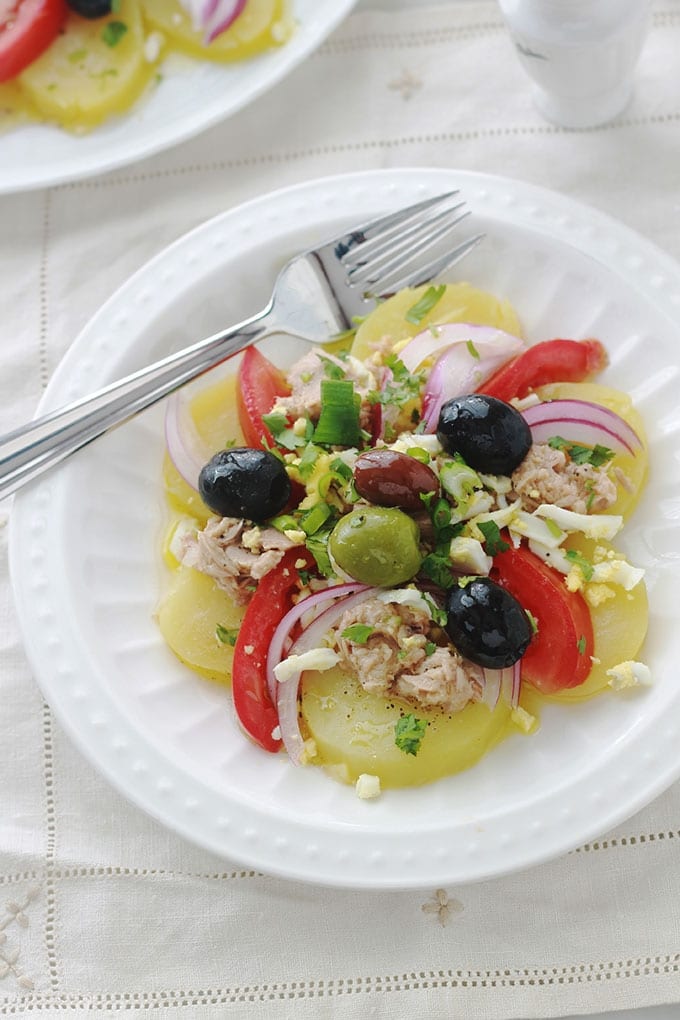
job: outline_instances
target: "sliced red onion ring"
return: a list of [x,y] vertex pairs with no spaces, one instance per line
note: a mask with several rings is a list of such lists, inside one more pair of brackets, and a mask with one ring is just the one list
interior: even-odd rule
[[200,471],[209,459],[210,455],[206,451],[195,425],[187,403],[177,391],[168,398],[165,420],[165,437],[168,453],[179,474],[193,489],[197,489]]
[[499,701],[503,678],[504,671],[484,668],[484,689],[480,700],[487,705],[492,712],[495,709]]
[[196,31],[203,31],[206,45],[228,28],[242,12],[246,4],[246,0],[180,0],[181,4],[191,17],[193,26]]
[[555,399],[526,408],[522,413],[530,427],[534,442],[542,443],[558,435],[569,441],[591,446],[599,443],[615,451],[634,455],[642,446],[641,440],[629,424],[612,410],[592,402],[572,399]]
[[219,0],[214,6],[213,12],[205,25],[205,39],[207,45],[221,34],[226,31],[242,12],[246,4],[246,0]]
[[[342,609],[336,615],[341,615],[348,597],[359,591],[366,592],[373,590],[367,586],[355,582],[332,586],[301,600],[288,611],[277,626],[270,644],[267,661],[267,680],[270,697],[275,704],[278,699],[278,689],[281,685],[277,681],[273,670],[289,651],[287,647],[292,632],[297,623],[308,613],[318,610],[330,601],[342,600]],[[318,640],[298,648],[296,654],[317,646],[321,637],[332,626],[331,617],[321,630],[318,625],[320,620],[332,612],[337,606],[330,606],[316,616],[299,637],[297,645],[309,631],[315,639],[318,633]]]
[[[275,680],[272,667],[271,674],[276,685],[275,696],[282,741],[291,760],[296,765],[301,764],[304,742],[299,728],[298,713],[298,701],[301,672],[282,683]],[[338,589],[357,588],[363,589],[340,599],[316,618],[302,633],[289,650],[287,655],[298,655],[317,647],[322,637],[348,608],[368,598],[376,590],[367,586],[349,585],[340,585],[319,594],[338,593]],[[298,604],[298,606],[308,602],[316,596],[312,596]],[[268,659],[268,682],[270,676]]]
[[507,703],[513,708],[518,707],[521,685],[521,658],[511,666],[499,671],[500,679],[500,686],[504,697]]
[[477,356],[472,355],[465,342],[456,341],[438,357],[428,377],[423,400],[423,420],[425,433],[432,433],[436,431],[442,405],[448,400],[477,390],[500,366],[524,349],[524,341],[495,329],[490,336],[478,340],[468,336],[473,343]]
[[[492,354],[499,355],[504,354],[505,359],[525,348],[524,341],[497,328],[467,323],[450,323],[435,326],[427,329],[412,339],[399,354],[399,358],[410,372],[414,372],[426,358],[434,356],[454,344],[466,345],[470,340],[481,357]],[[472,364],[473,369],[480,370],[479,362],[467,351],[467,362]]]

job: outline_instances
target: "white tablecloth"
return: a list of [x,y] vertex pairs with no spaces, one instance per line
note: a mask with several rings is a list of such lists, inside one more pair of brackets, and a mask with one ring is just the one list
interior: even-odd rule
[[[3,737],[0,754],[0,1016],[73,1016],[234,1017],[477,1018],[548,1017],[680,1002],[680,787],[673,788],[636,817],[586,847],[530,872],[474,886],[376,894],[332,891],[266,877],[193,847],[131,807],[101,779],[62,733],[28,669],[15,624],[6,566],[6,527],[0,527],[0,689]],[[615,122],[593,131],[567,132],[546,124],[538,114],[494,2],[465,0],[436,7],[414,0],[402,11],[387,0],[363,0],[356,12],[304,66],[234,119],[161,156],[108,176],[31,194],[0,198],[0,266],[2,277],[0,428],[5,431],[29,418],[61,354],[95,310],[137,267],[185,231],[228,206],[285,184],[361,168],[407,165],[458,167],[523,178],[576,197],[617,217],[680,259],[680,60],[680,1],[656,3],[651,33],[640,63],[634,104]],[[680,1004],[657,1016],[680,1017]]]

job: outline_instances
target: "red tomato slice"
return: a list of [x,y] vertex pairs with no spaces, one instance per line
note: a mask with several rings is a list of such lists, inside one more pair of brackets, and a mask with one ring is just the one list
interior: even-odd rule
[[495,557],[491,574],[493,579],[517,598],[524,608],[530,612],[537,621],[538,629],[521,661],[521,677],[543,693],[553,693],[582,684],[591,672],[594,643],[592,623],[588,606],[580,594],[568,591],[561,575],[524,547],[511,548]]
[[0,82],[6,81],[16,76],[43,53],[55,39],[66,18],[68,8],[65,0],[0,0]]
[[509,402],[513,397],[523,398],[532,390],[542,385],[555,382],[580,382],[595,375],[606,367],[608,360],[606,350],[598,340],[591,339],[580,341],[556,339],[534,345],[501,367],[477,391]]
[[283,372],[252,346],[247,348],[240,365],[237,377],[237,406],[240,426],[248,447],[258,448],[264,445],[271,446],[275,445],[271,434],[262,420],[262,416],[269,413],[278,397],[288,395],[290,390]]
[[268,649],[277,626],[292,604],[292,598],[302,585],[298,568],[294,564],[304,559],[307,568],[312,569],[316,563],[305,548],[297,547],[286,552],[278,565],[261,579],[245,613],[234,649],[232,672],[232,697],[238,719],[247,734],[266,751],[276,752],[282,747],[281,741],[272,737],[272,733],[278,725],[278,713],[268,694],[266,671]]

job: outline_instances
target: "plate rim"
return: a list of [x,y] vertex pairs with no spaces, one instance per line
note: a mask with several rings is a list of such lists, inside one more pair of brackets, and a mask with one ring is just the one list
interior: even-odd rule
[[[214,853],[282,877],[336,887],[377,889],[426,887],[435,882],[475,882],[529,868],[574,849],[634,814],[666,789],[680,774],[680,760],[670,766],[623,806],[608,811],[600,821],[570,838],[562,838],[505,865],[464,875],[430,871],[427,878],[407,872],[382,874],[370,868],[359,873],[331,874],[319,860],[273,860],[259,848],[234,847],[230,834],[197,837],[190,818],[168,818],[167,800],[121,780],[117,761],[110,753],[95,755],[43,673],[44,665],[32,640],[32,609],[18,573],[21,558],[22,514],[26,522],[32,507],[40,509],[55,475],[18,493],[10,522],[10,573],[23,645],[45,696],[74,743],[120,793],[170,829]],[[38,415],[49,409],[85,346],[101,320],[105,320],[112,305],[121,303],[121,295],[146,276],[176,248],[183,248],[191,238],[252,210],[276,206],[278,202],[319,189],[343,187],[354,183],[378,190],[379,186],[400,185],[405,181],[430,191],[452,178],[463,187],[474,184],[478,188],[503,188],[538,209],[544,201],[568,216],[563,229],[576,235],[571,244],[583,253],[583,240],[579,240],[583,221],[611,231],[645,257],[654,274],[671,274],[676,290],[668,289],[664,308],[675,328],[680,327],[680,266],[661,249],[616,220],[584,204],[527,182],[486,174],[451,169],[414,167],[376,170],[322,177],[267,193],[209,219],[168,246],[128,278],[89,321],[57,368],[38,407]],[[640,290],[639,265],[631,262],[629,275]]]
[[[118,142],[113,138],[101,155],[96,149],[82,164],[70,167],[63,156],[60,161],[62,169],[51,173],[48,160],[30,161],[27,166],[7,170],[0,159],[0,196],[27,193],[38,190],[81,181],[139,163],[188,141],[229,119],[267,92],[301,65],[330,35],[353,10],[359,0],[322,0],[324,19],[306,27],[294,0],[293,13],[297,21],[296,34],[290,42],[280,49],[268,50],[248,62],[262,61],[264,73],[243,95],[227,102],[192,122],[185,118],[178,129],[169,130],[160,124],[150,133],[146,125],[131,150],[118,152]],[[56,127],[39,123],[18,126],[10,131],[49,131],[68,138],[68,133]],[[279,61],[280,66],[270,69],[268,59],[288,52],[291,57]],[[114,120],[124,123],[134,117],[136,104],[125,113]],[[213,62],[216,69],[238,66]],[[84,140],[73,135],[74,144]],[[41,140],[35,138],[30,144],[34,146]],[[144,95],[137,102],[144,102]],[[99,127],[105,128],[108,121]]]

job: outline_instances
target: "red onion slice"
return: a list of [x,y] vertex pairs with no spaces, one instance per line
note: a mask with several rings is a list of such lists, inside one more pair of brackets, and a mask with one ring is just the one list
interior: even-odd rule
[[204,35],[204,41],[206,45],[229,28],[242,12],[248,0],[180,0],[181,4],[191,17],[193,26],[196,31],[202,31]]
[[186,401],[178,391],[170,396],[167,403],[165,421],[165,437],[168,453],[177,471],[188,485],[197,490],[199,473],[210,458],[198,433]]
[[[281,685],[277,681],[273,671],[275,667],[291,649],[287,647],[294,627],[306,614],[325,606],[329,600],[334,601],[336,605],[328,607],[317,615],[303,631],[296,643],[296,654],[317,646],[321,638],[332,625],[332,619],[330,615],[337,606],[337,601],[341,599],[342,607],[335,615],[339,616],[344,611],[349,596],[359,591],[363,593],[373,590],[355,581],[354,583],[335,585],[302,599],[285,614],[275,631],[270,644],[267,660],[267,681],[269,693],[273,703],[278,702],[278,689]],[[315,639],[310,643],[301,641],[305,635],[310,635]],[[328,622],[319,625],[320,621],[328,616]]]
[[504,672],[503,670],[496,670],[485,668],[483,670],[485,683],[483,692],[480,700],[487,705],[492,712],[496,707],[500,697]]
[[246,4],[246,0],[218,0],[211,15],[205,25],[205,42],[208,44],[221,34],[226,31],[239,16],[242,12]]
[[[450,323],[431,327],[414,337],[403,349],[398,356],[409,372],[414,372],[424,360],[437,354],[454,344],[466,345],[470,340],[481,356],[488,354],[504,354],[506,359],[524,349],[526,345],[522,340],[497,328],[467,323]],[[467,360],[479,370],[479,364],[467,350]]]
[[477,357],[473,356],[464,341],[457,341],[441,354],[435,363],[428,377],[423,400],[423,420],[425,433],[432,433],[436,431],[442,405],[449,399],[475,391],[503,364],[524,349],[523,341],[495,329],[488,339],[472,340]]
[[534,442],[541,443],[559,435],[566,440],[592,446],[599,443],[617,452],[635,454],[643,446],[640,438],[626,421],[610,409],[588,401],[569,399],[555,399],[526,408],[522,413],[530,427]]

